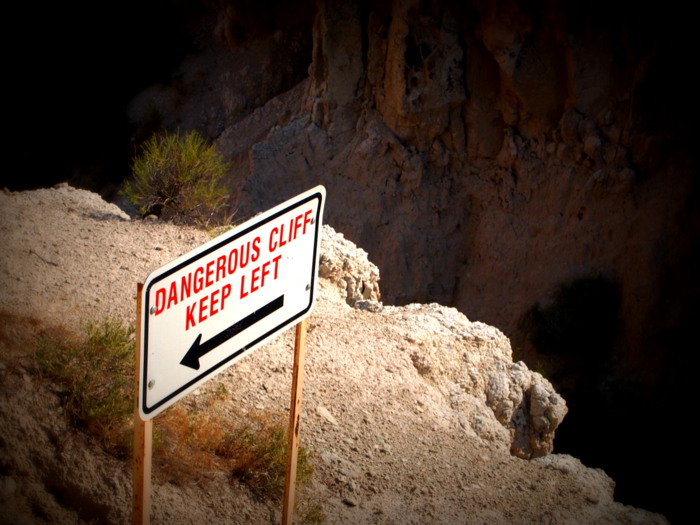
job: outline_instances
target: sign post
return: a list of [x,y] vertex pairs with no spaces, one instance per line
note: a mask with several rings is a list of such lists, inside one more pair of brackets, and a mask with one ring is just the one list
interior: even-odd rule
[[[150,521],[151,499],[151,466],[152,444],[152,420],[143,421],[139,416],[138,397],[137,395],[134,406],[133,474],[132,509],[132,525],[148,525]],[[137,286],[137,335],[140,331],[141,319],[141,296],[143,286],[140,282]],[[136,365],[135,376],[138,384],[140,365],[140,338],[136,339]]]
[[296,324],[295,356],[286,487],[284,513],[285,519],[292,519],[303,374],[303,359],[307,319],[315,302],[323,211],[326,193],[324,186],[317,186],[253,218],[151,273],[137,292],[137,396],[134,421],[134,479],[133,524],[149,524],[150,504],[152,418],[201,385],[289,327]]
[[144,421],[150,419],[209,379],[266,342],[275,335],[308,317],[314,304],[325,188],[318,186],[263,213],[175,260],[149,275],[144,284],[142,299],[141,357],[139,395],[139,414]]
[[304,363],[307,326],[307,320],[305,319],[300,323],[296,325],[295,348],[292,383],[292,388],[288,434],[288,452],[286,468],[286,476],[283,507],[283,525],[292,523],[295,498],[296,477],[298,453],[298,447],[300,431],[301,403],[304,374]]

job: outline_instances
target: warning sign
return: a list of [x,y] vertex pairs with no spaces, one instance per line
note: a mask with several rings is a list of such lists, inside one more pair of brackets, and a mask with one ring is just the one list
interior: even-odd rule
[[141,362],[139,386],[139,412],[143,420],[150,419],[213,376],[252,351],[277,334],[308,316],[314,304],[325,188],[318,186],[262,214],[171,262],[149,275],[143,286],[141,332]]

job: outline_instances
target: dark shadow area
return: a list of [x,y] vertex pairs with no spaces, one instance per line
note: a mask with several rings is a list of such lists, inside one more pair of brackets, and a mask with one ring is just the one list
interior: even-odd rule
[[130,0],[114,4],[87,2],[47,3],[38,9],[32,4],[13,5],[8,16],[17,31],[8,66],[10,150],[15,167],[1,184],[14,191],[52,185],[64,181],[93,190],[105,190],[128,174],[131,153],[129,141],[131,128],[124,111],[127,104],[144,86],[168,80],[173,70],[193,44],[187,33],[185,15],[176,2],[165,0],[143,2]]
[[[682,422],[686,421],[691,382],[688,355],[693,313],[671,328],[658,333],[644,344],[646,360],[635,363],[615,346],[621,325],[618,318],[619,292],[614,282],[599,275],[563,283],[544,304],[535,305],[524,319],[521,327],[536,351],[525,359],[530,367],[543,373],[566,400],[569,411],[556,433],[554,452],[569,454],[581,460],[586,466],[603,469],[616,483],[615,501],[663,514],[673,523],[683,523],[689,511],[689,489],[679,477],[682,468],[675,447],[681,450]],[[650,369],[649,361],[658,362],[658,369]]]

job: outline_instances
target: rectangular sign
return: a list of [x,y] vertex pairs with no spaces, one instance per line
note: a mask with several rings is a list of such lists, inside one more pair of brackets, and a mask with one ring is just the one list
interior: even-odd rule
[[290,326],[309,316],[315,299],[325,187],[318,186],[257,216],[151,273],[145,281],[142,294],[141,347],[141,363],[139,381],[139,413],[144,421],[152,418],[206,381]]

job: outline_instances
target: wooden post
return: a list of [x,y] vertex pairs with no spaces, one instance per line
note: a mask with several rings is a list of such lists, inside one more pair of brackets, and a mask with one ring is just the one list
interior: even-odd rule
[[151,500],[151,467],[152,445],[152,420],[142,421],[139,414],[139,393],[141,349],[141,319],[142,313],[141,302],[143,283],[138,283],[137,288],[137,306],[135,375],[136,379],[135,387],[134,436],[133,486],[132,509],[132,525],[146,525],[150,524]]
[[304,360],[307,326],[307,318],[296,325],[295,347],[292,383],[292,390],[288,436],[288,449],[282,521],[283,525],[288,525],[292,523],[294,508],[298,450],[300,430],[301,403],[304,374]]

